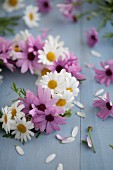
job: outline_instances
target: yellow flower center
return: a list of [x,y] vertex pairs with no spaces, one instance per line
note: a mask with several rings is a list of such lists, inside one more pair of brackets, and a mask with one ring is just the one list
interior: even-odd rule
[[47,68],[44,68],[41,72],[42,77],[43,76],[47,74],[47,73],[51,71]]
[[14,110],[13,108],[11,112],[12,116],[11,118],[14,119],[14,115],[15,117],[17,112],[16,110],[14,107]]
[[14,6],[16,6],[18,4],[18,0],[8,0],[9,5]]
[[70,90],[68,91],[73,92],[72,88],[66,88],[66,90]]
[[23,124],[19,124],[17,127],[18,131],[21,133],[25,133],[27,131],[25,126]]
[[8,119],[7,121],[7,116],[8,115],[4,114],[4,122],[7,123]]
[[47,59],[51,62],[53,62],[56,58],[55,54],[52,52],[48,52],[47,56],[46,54]]
[[30,13],[29,16],[30,20],[33,20],[34,18],[33,13]]
[[58,106],[62,107],[66,104],[66,100],[64,99],[59,99],[56,104]]
[[20,52],[21,51],[18,45],[15,45],[14,50],[16,52]]
[[48,87],[51,89],[55,89],[57,86],[57,82],[54,80],[50,80],[48,83]]

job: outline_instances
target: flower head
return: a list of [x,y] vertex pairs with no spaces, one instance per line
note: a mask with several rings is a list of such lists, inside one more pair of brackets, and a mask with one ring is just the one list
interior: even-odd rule
[[21,142],[25,142],[23,141],[27,142],[27,139],[31,140],[31,136],[34,136],[34,134],[31,130],[34,128],[34,124],[30,121],[26,121],[26,118],[24,117],[21,119],[16,118],[15,122],[12,124],[12,126],[11,130],[12,130],[14,131],[10,134],[15,135],[15,139],[21,140]]
[[51,9],[52,5],[51,7],[51,3],[50,0],[36,0],[36,2],[40,12],[45,13],[49,13]]
[[60,110],[59,108],[59,113],[56,108],[52,108],[47,110],[46,111],[41,113],[42,114],[38,114],[38,111],[37,113],[34,117],[33,119],[34,125],[36,130],[40,130],[41,132],[46,131],[47,134],[50,134],[53,130],[57,131],[55,130],[59,131],[60,129],[58,125],[60,124],[62,125],[66,124],[65,119],[65,118],[60,116],[59,114],[62,114],[62,109]]
[[5,0],[5,2],[3,4],[3,9],[7,11],[7,12],[11,12],[15,10],[19,10],[17,9],[24,7],[23,0]]
[[26,114],[22,111],[24,107],[24,105],[22,104],[18,104],[21,102],[19,101],[15,101],[17,102],[13,103],[9,109],[9,114],[11,114],[11,119],[13,119],[14,121],[15,117],[20,118],[24,117],[25,115]]
[[106,86],[109,86],[112,81],[113,83],[113,63],[108,61],[104,63],[102,62],[100,63],[102,68],[103,68],[103,70],[95,69],[96,76],[95,77],[100,84],[105,83]]
[[2,38],[0,40],[0,60],[2,60],[4,65],[9,69],[12,71],[15,69],[14,63],[12,59],[11,58],[10,53],[12,42],[8,40],[6,40]]
[[113,116],[113,105],[111,101],[110,100],[109,93],[105,94],[107,95],[103,95],[105,96],[100,98],[99,96],[99,99],[94,101],[93,100],[93,105],[99,108],[100,109],[102,109],[100,111],[97,115],[98,117],[105,120],[111,113]]
[[97,33],[96,28],[92,28],[91,30],[86,32],[87,42],[90,47],[92,47],[96,45],[96,42],[97,44],[99,40],[98,35],[98,31]]
[[40,16],[38,12],[39,9],[37,7],[30,5],[28,6],[27,6],[25,11],[24,14],[25,14],[23,18],[25,22],[26,25],[31,28],[39,26],[38,25],[38,21],[40,20]]
[[19,67],[21,67],[21,72],[24,73],[29,69],[32,75],[33,73],[34,75],[34,71],[40,69],[41,65],[41,64],[38,63],[38,53],[39,49],[42,49],[43,44],[40,37],[37,37],[36,41],[33,37],[34,36],[28,36],[30,37],[26,40],[28,41],[20,41],[19,46],[19,48],[23,51],[15,53],[15,57],[17,60],[16,65]]
[[2,129],[4,129],[8,135],[9,132],[10,134],[11,126],[12,122],[13,124],[13,120],[11,120],[11,116],[9,113],[8,115],[9,109],[6,105],[3,109],[2,107],[2,112],[3,114],[1,119],[0,117],[0,122],[4,123],[2,125]]

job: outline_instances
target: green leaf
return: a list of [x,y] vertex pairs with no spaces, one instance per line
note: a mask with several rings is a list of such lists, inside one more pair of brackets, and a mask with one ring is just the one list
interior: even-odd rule
[[8,134],[4,134],[3,137],[9,138],[13,139],[11,138],[14,138],[14,135],[11,135],[10,133]]
[[38,138],[41,133],[39,130],[36,134],[36,138]]
[[62,116],[63,117],[71,117],[72,114],[70,108],[69,110],[65,112]]
[[109,146],[113,149],[113,145],[110,144]]
[[1,118],[3,114],[1,110],[0,113],[0,118]]

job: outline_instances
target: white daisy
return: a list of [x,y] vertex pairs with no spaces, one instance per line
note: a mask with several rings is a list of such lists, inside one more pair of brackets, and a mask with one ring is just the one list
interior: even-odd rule
[[23,18],[25,22],[26,25],[31,28],[36,27],[38,26],[38,22],[40,19],[40,14],[38,12],[39,8],[38,10],[38,7],[37,7],[30,5],[28,7],[27,5],[25,12],[24,11],[25,16]]
[[11,119],[14,119],[15,117],[20,118],[24,117],[25,115],[24,111],[23,113],[22,110],[25,106],[23,104],[19,104],[20,101],[15,101],[17,102],[13,103],[9,109],[9,114],[11,115]]
[[39,61],[37,62],[49,65],[52,65],[55,60],[56,60],[56,62],[61,55],[63,59],[67,56],[65,55],[69,53],[68,52],[67,48],[64,48],[63,46],[63,42],[59,42],[59,37],[53,38],[51,35],[50,37],[49,35],[48,40],[45,41],[45,46],[44,44],[43,50],[39,50]]
[[73,93],[71,93],[67,90],[66,90],[62,93],[64,94],[53,94],[53,98],[54,98],[58,99],[56,103],[57,106],[62,107],[65,111],[71,109],[73,107],[73,103],[72,105],[74,98]]
[[3,114],[1,119],[0,117],[0,122],[4,123],[2,125],[2,129],[4,129],[8,135],[9,132],[10,134],[11,126],[12,122],[13,124],[13,120],[11,120],[11,115],[7,112],[9,112],[9,107],[8,106],[4,106],[6,107],[2,108],[2,112]]
[[51,73],[47,73],[47,75],[41,77],[43,78],[40,80],[40,84],[43,86],[41,87],[48,88],[51,90],[51,94],[58,93],[62,93],[64,91],[65,85],[64,78],[59,74],[61,73],[57,73],[56,70],[54,73],[50,72]]
[[75,77],[71,77],[71,78],[66,77],[66,81],[65,84],[66,90],[71,91],[69,92],[73,93],[73,94],[76,98],[79,92],[79,87],[78,89],[79,83]]
[[27,139],[31,140],[31,136],[34,136],[34,133],[30,130],[34,128],[34,124],[30,121],[27,121],[26,123],[26,118],[24,117],[21,119],[16,118],[15,121],[16,119],[15,123],[13,123],[11,130],[15,130],[12,132],[12,135],[15,135],[15,139],[21,140],[21,142],[25,142],[23,141],[27,142]]
[[17,9],[24,7],[23,0],[5,0],[5,2],[3,4],[3,9],[7,11],[7,12],[11,12],[15,10],[19,10]]
[[16,53],[21,51],[20,47],[19,46],[19,42],[22,40],[26,41],[31,34],[29,34],[31,33],[27,30],[23,31],[19,31],[21,32],[17,34],[16,35],[13,41],[12,46],[10,53],[10,57],[11,56],[13,60],[16,60],[15,55]]

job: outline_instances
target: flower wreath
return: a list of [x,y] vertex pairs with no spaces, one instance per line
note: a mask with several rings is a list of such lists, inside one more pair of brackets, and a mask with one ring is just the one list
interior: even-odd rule
[[2,129],[7,133],[3,136],[14,137],[22,142],[27,142],[27,139],[31,140],[31,138],[35,133],[37,137],[40,133],[44,132],[49,135],[53,130],[59,131],[60,129],[59,125],[63,125],[66,124],[66,116],[69,116],[70,110],[73,106],[74,98],[78,95],[79,91],[79,82],[86,78],[81,74],[81,68],[78,63],[78,58],[74,56],[74,53],[70,53],[68,49],[64,47],[64,42],[59,40],[59,35],[55,38],[50,35],[47,40],[43,41],[40,35],[35,39],[28,31],[22,32],[16,36],[13,41],[7,40],[3,38],[0,38],[0,57],[1,63],[8,67],[11,71],[15,71],[16,67],[21,67],[21,73],[24,73],[30,70],[31,74],[38,74],[39,76],[36,82],[38,89],[37,95],[34,95],[32,91],[17,88],[16,84],[13,82],[12,89],[20,96],[15,100],[11,106],[5,106],[2,110],[0,116],[1,116],[0,120]]

